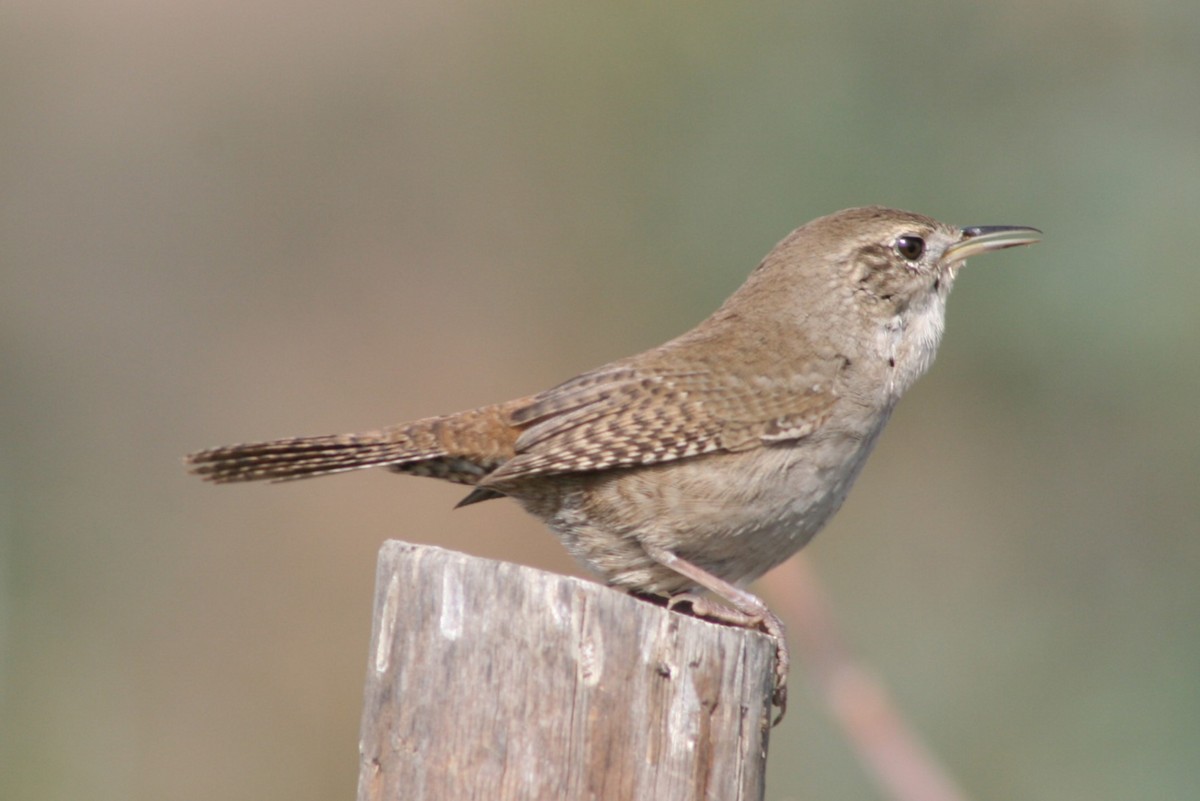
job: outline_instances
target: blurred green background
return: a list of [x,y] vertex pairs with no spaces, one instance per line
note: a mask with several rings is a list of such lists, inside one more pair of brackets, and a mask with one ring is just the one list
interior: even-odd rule
[[[873,202],[907,208],[961,224],[1035,224],[1047,232],[1043,245],[977,260],[958,281],[939,362],[904,402],[844,510],[808,551],[828,585],[848,641],[882,678],[959,782],[977,799],[1186,799],[1200,788],[1200,316],[1200,6],[1186,1],[663,3],[90,2],[9,0],[0,11],[0,791],[3,799],[324,799],[352,797],[376,547],[392,536],[563,571],[575,570],[551,535],[508,503],[452,511],[459,488],[374,472],[293,485],[213,488],[183,474],[181,453],[237,440],[362,429],[525,394],[675,335],[709,313],[790,228],[824,212]],[[879,797],[812,695],[798,687],[788,720],[771,735],[770,799]]]

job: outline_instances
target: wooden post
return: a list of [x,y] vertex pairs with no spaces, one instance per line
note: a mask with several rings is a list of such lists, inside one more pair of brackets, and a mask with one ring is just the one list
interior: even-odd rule
[[762,799],[774,660],[774,644],[762,634],[704,622],[630,597],[594,583],[435,548],[389,540],[380,551],[360,744],[359,801],[487,801],[601,799],[672,801]]

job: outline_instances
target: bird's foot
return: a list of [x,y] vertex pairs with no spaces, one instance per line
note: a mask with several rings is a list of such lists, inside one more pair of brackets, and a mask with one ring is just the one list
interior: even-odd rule
[[774,640],[776,647],[775,678],[771,702],[780,710],[772,725],[777,725],[783,720],[787,704],[787,682],[790,660],[783,623],[757,596],[716,576],[667,550],[642,544],[650,558],[699,585],[727,604],[690,592],[673,595],[665,603],[670,610],[685,603],[693,616],[723,624],[763,631]]

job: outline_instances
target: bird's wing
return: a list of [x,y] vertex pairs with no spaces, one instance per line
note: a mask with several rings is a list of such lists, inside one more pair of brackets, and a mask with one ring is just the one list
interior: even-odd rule
[[516,455],[480,482],[485,487],[532,476],[661,463],[708,453],[739,451],[808,436],[822,425],[836,400],[833,368],[825,364],[797,373],[750,376],[710,371],[703,365],[668,371],[619,364],[583,375],[537,395],[510,410],[511,423],[522,430],[515,444]]

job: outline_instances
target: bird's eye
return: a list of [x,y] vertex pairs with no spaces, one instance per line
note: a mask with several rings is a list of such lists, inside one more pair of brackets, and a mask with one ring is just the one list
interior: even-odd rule
[[920,237],[912,235],[906,235],[897,239],[894,245],[895,252],[901,257],[908,261],[916,261],[920,259],[925,251],[925,241]]

